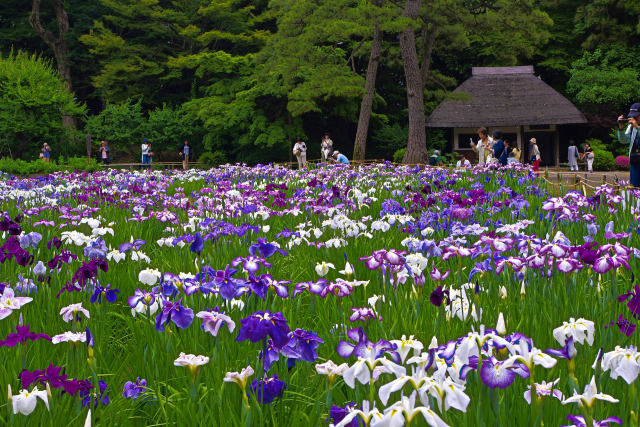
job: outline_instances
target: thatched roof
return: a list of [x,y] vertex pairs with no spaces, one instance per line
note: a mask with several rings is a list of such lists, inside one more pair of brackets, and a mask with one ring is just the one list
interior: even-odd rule
[[533,66],[519,66],[517,67],[473,67],[472,76],[453,91],[456,93],[467,93],[472,99],[464,101],[447,100],[440,103],[427,120],[427,127],[472,127],[487,126],[491,127],[508,126],[587,123],[583,114],[568,100],[534,75]]

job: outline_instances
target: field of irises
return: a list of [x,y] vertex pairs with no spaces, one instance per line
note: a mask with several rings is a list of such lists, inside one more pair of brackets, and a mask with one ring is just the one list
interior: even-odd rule
[[635,323],[640,316],[640,287],[633,282],[640,263],[638,192],[599,187],[591,195],[548,188],[527,169],[489,167],[465,171],[380,164],[350,168],[332,166],[302,172],[263,166],[231,166],[205,171],[170,172],[108,171],[90,173],[61,173],[30,179],[0,177],[0,385],[8,390],[8,399],[0,399],[1,425],[341,425],[511,426],[516,425],[638,425],[640,353]]

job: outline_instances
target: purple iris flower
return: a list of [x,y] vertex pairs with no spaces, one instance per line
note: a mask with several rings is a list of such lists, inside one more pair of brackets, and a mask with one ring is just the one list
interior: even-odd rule
[[34,261],[34,256],[27,251],[21,247],[20,243],[17,237],[13,236],[10,236],[5,243],[5,244],[0,247],[0,264],[1,264],[8,260],[13,259],[21,266],[26,266],[32,264]]
[[310,362],[314,362],[318,357],[316,350],[320,344],[325,342],[315,334],[316,333],[298,328],[289,334],[290,340],[285,346],[281,348],[281,353],[285,356],[289,358]]
[[88,244],[83,250],[84,256],[90,259],[94,259],[105,258],[108,250],[105,242],[102,238],[98,238],[97,240]]
[[[14,289],[16,294],[21,295],[29,294],[38,292],[38,288],[36,284],[30,279],[25,279],[20,273],[18,276],[18,281],[16,284]],[[40,276],[37,277],[40,278]]]
[[370,350],[372,350],[376,352],[375,358],[381,357],[384,353],[388,352],[392,353],[395,349],[394,345],[387,341],[381,339],[376,343],[369,341],[362,327],[348,330],[347,333],[348,338],[356,342],[353,344],[342,340],[338,343],[337,352],[342,358],[348,358],[352,356],[359,357],[367,357]]
[[263,238],[258,238],[256,243],[249,247],[249,251],[250,255],[256,255],[257,252],[262,258],[269,258],[277,252],[282,253],[280,254],[285,255],[288,253],[278,248],[274,243],[269,243]]
[[640,288],[637,284],[632,291],[622,295],[618,296],[618,302],[624,302],[628,300],[627,305],[632,314],[636,319],[640,319]]
[[123,391],[123,397],[133,399],[131,400],[136,400],[141,394],[144,395],[146,391],[147,387],[147,383],[146,379],[141,379],[138,377],[135,382],[128,381],[124,384]]
[[119,247],[119,251],[120,253],[124,253],[128,251],[133,249],[137,251],[139,251],[142,246],[147,243],[145,240],[139,239],[135,239],[132,243],[128,242],[122,243]]
[[615,324],[619,328],[620,332],[624,334],[629,338],[635,331],[636,325],[632,323],[621,314],[618,319],[618,320],[607,325],[605,325],[605,329],[611,327]]
[[47,248],[50,250],[54,247],[58,249],[61,247],[62,243],[62,241],[56,236],[55,235],[52,239],[47,242]]
[[18,235],[22,232],[20,225],[11,220],[9,216],[4,215],[0,221],[0,232],[9,232],[10,235]]
[[283,381],[279,380],[277,374],[270,378],[265,378],[259,381],[255,379],[250,387],[250,391],[249,395],[254,395],[259,403],[264,404],[268,404],[277,398],[281,397],[286,388],[286,384]]
[[94,279],[98,273],[98,269],[99,269],[107,273],[108,269],[108,262],[103,259],[93,259],[88,262],[83,262],[82,266],[75,272],[71,282],[76,283],[82,288],[84,288],[89,280]]
[[280,349],[276,347],[272,339],[268,339],[265,348],[259,352],[258,359],[263,360],[264,366],[264,370],[268,371],[273,364],[274,363],[279,360]]
[[572,336],[565,340],[565,344],[563,348],[558,350],[554,349],[548,349],[545,351],[546,353],[556,357],[571,360],[577,355],[577,351],[575,347],[574,339]]
[[276,235],[276,239],[282,237],[287,239],[293,236],[298,237],[300,236],[299,232],[294,232],[287,228],[286,228]]
[[[622,420],[620,418],[612,416],[604,419],[600,421],[593,420],[593,427],[608,427],[611,423],[622,424]],[[592,427],[588,426],[583,416],[568,415],[567,418],[568,421],[572,422],[574,427]],[[571,427],[569,426],[561,426],[564,427]]]
[[181,305],[181,299],[175,302],[165,301],[167,300],[162,301],[163,306],[161,312],[156,316],[155,325],[156,330],[162,332],[169,321],[173,322],[178,328],[184,329],[191,325],[194,318],[194,314],[192,309],[185,307]]
[[372,308],[368,307],[362,308],[352,308],[353,314],[350,316],[349,320],[352,322],[360,321],[365,322],[369,319],[375,319],[381,321],[382,317],[378,315]]
[[149,306],[153,304],[156,296],[155,293],[143,291],[138,288],[134,293],[134,295],[128,298],[128,303],[131,308],[135,308],[139,303],[143,303],[145,305]]
[[[350,402],[345,405],[345,407],[340,407],[333,404],[330,410],[329,417],[334,425],[336,425],[342,421],[348,414],[356,408],[356,402]],[[348,424],[344,427],[359,427],[360,423],[358,417],[356,417]],[[329,422],[329,419],[326,420]]]
[[86,327],[85,330],[86,339],[85,340],[87,347],[89,347],[94,348],[95,344],[94,338],[93,335],[90,330],[89,327]]
[[272,338],[276,347],[281,348],[289,342],[289,335],[290,330],[286,320],[283,316],[281,312],[273,313],[269,311],[258,311],[241,321],[242,326],[235,341],[243,341],[248,339],[252,342],[260,342],[268,336]]
[[25,370],[20,373],[20,377],[23,389],[27,389],[32,383],[39,382],[43,387],[48,383],[50,387],[56,389],[63,388],[64,392],[72,396],[76,394],[79,391],[87,391],[94,387],[86,380],[68,379],[67,375],[62,372],[63,368],[50,364],[45,370],[36,370],[32,372]]
[[[110,403],[110,399],[106,394],[109,390],[107,383],[103,380],[98,381],[99,394],[94,393],[93,399],[94,406],[93,410],[97,408],[99,403],[106,405]],[[83,399],[82,400],[82,406],[89,406],[91,402],[92,397],[90,391],[84,390],[80,391],[80,395]]]
[[269,269],[272,265],[263,258],[256,256],[250,256],[248,257],[238,257],[233,260],[231,264],[233,267],[237,267],[242,264],[243,269],[249,273],[250,275],[254,275],[260,268],[262,266]]
[[487,259],[480,263],[476,263],[474,267],[471,270],[468,277],[468,282],[471,282],[472,279],[476,274],[481,273],[488,272],[493,270],[491,263],[491,259],[487,257]]
[[63,263],[69,263],[73,260],[77,259],[77,256],[73,254],[66,250],[62,250],[60,254],[53,257],[47,264],[50,269],[55,269],[61,267]]
[[42,239],[42,234],[35,232],[31,232],[24,235],[19,238],[20,245],[24,250],[31,248],[35,250],[38,244]]
[[117,289],[112,289],[110,284],[106,284],[108,286],[104,287],[96,284],[94,292],[90,300],[91,303],[95,303],[97,301],[100,305],[103,295],[106,301],[112,303],[116,301],[117,295],[120,291]]
[[520,375],[523,378],[528,378],[530,374],[525,365],[516,362],[507,365],[505,361],[499,361],[493,356],[491,356],[484,360],[480,372],[480,376],[485,385],[491,388],[499,388],[504,389],[510,386],[514,382],[516,375]]
[[216,271],[213,281],[217,288],[218,292],[224,299],[231,300],[248,291],[247,284],[242,280],[231,277],[237,272],[237,269],[231,269],[228,264],[224,270],[220,270]]
[[17,332],[8,334],[4,340],[0,340],[0,346],[4,346],[13,347],[18,344],[24,345],[27,341],[35,341],[39,339],[44,339],[50,341],[52,340],[48,335],[44,334],[37,334],[29,331],[30,327],[28,324],[23,326],[19,325],[16,328]]
[[203,248],[203,241],[202,237],[199,232],[196,232],[194,238],[194,239],[190,246],[190,250],[195,253],[199,256],[201,255]]
[[443,288],[440,284],[430,295],[430,301],[433,305],[437,306],[441,306],[446,296],[447,302],[449,299],[449,291],[447,290],[443,290]]

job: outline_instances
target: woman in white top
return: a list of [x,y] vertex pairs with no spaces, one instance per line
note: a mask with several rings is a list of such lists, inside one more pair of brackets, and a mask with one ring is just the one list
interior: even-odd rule
[[488,131],[486,127],[480,127],[478,131],[479,140],[477,144],[472,141],[470,144],[472,148],[478,155],[478,164],[483,165],[489,161],[491,151],[490,148],[493,144],[493,139],[488,136]]
[[321,159],[323,163],[326,163],[329,158],[333,152],[333,142],[330,138],[328,134],[329,133],[325,133],[322,139],[321,146]]
[[298,162],[299,169],[306,167],[306,154],[307,148],[305,142],[303,142],[301,138],[297,138],[297,141],[293,149],[293,153],[296,157]]
[[461,156],[460,160],[457,161],[456,166],[457,169],[466,168],[470,168],[471,166],[471,164],[464,154],[461,154]]

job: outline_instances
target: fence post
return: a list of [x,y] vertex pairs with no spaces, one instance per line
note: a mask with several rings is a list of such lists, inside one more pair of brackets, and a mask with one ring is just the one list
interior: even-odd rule
[[607,182],[606,179],[606,175],[603,174],[602,183],[604,186]]

